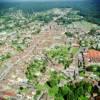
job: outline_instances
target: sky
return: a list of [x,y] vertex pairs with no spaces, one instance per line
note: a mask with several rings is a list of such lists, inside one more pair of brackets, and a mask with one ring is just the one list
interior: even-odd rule
[[1,1],[63,1],[61,0],[0,0]]
[[[20,2],[18,1],[78,1],[76,0],[0,0],[1,1],[8,1],[12,2],[16,1]],[[83,0],[78,0],[81,1]]]

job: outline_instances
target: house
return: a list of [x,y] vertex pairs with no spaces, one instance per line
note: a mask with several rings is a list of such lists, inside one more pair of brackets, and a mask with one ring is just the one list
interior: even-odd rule
[[4,91],[3,94],[6,98],[7,95],[8,97],[12,96],[16,96],[17,95],[13,92],[15,91]]
[[72,46],[75,47],[79,47],[81,46],[77,43],[73,43]]
[[95,50],[93,49],[89,49],[91,50],[87,50],[84,54],[85,63],[90,65],[91,64],[100,64],[100,51]]
[[4,91],[1,91],[1,94],[2,98],[0,98],[0,100],[6,100],[8,98],[15,97],[16,95],[17,94],[13,91],[8,90]]

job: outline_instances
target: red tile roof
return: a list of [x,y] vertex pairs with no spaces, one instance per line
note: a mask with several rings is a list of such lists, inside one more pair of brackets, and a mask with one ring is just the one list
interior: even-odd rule
[[4,91],[3,94],[5,96],[15,96],[15,93],[14,92],[10,92]]
[[91,49],[89,50],[85,53],[85,57],[86,59],[90,59],[92,61],[100,62],[100,51],[95,50]]

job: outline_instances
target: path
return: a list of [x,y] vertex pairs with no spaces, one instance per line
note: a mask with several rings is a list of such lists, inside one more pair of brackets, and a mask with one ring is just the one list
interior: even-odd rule
[[68,69],[67,67],[67,69],[63,71],[65,75],[71,78],[72,80],[73,78],[73,76],[76,75],[78,76],[79,75],[78,62],[78,54],[80,53],[81,49],[80,47],[79,49],[75,55],[74,56],[73,61],[70,65]]

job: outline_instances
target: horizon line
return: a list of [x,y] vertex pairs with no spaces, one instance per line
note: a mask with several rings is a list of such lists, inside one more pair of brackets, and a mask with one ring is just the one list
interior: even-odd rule
[[1,2],[67,2],[68,1],[72,2],[79,1],[87,1],[85,0],[71,0],[73,1],[69,0],[42,0],[44,1],[37,0],[39,1],[36,0],[32,1],[34,0],[30,0],[26,1],[28,0],[22,1],[18,1],[14,0],[16,1],[10,1],[6,0],[4,1],[0,1]]

